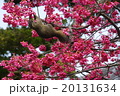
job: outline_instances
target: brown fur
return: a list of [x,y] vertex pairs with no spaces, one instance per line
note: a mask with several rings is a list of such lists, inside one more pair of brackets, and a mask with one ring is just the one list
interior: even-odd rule
[[45,38],[58,37],[59,41],[63,43],[68,43],[69,41],[69,37],[64,34],[61,30],[58,30],[58,31],[54,29],[54,27],[50,24],[44,25],[41,20],[40,18],[35,15],[34,17],[34,21],[31,17],[29,20],[29,26],[30,28],[35,30],[38,34],[40,37]]

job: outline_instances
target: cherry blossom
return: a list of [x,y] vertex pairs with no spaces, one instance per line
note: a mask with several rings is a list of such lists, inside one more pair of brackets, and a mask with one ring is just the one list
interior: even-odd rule
[[[56,30],[60,30],[64,33],[72,40],[68,43],[62,43],[57,40],[51,44],[50,52],[47,52],[45,45],[38,45],[39,50],[44,52],[43,54],[38,52],[34,46],[28,42],[20,41],[21,45],[28,48],[30,52],[23,55],[16,56],[12,56],[9,60],[4,60],[0,62],[0,66],[2,66],[9,71],[9,74],[5,77],[2,78],[2,80],[12,80],[16,79],[23,80],[45,80],[49,79],[54,80],[63,80],[67,78],[74,80],[80,80],[81,77],[77,75],[82,75],[82,78],[87,80],[97,80],[110,79],[111,74],[118,76],[120,75],[120,63],[119,65],[120,60],[119,55],[120,55],[119,36],[118,31],[120,30],[118,24],[120,19],[119,14],[119,9],[114,8],[120,3],[116,2],[111,2],[101,3],[95,2],[98,0],[73,0],[74,6],[69,6],[69,0],[34,0],[31,3],[30,0],[22,0],[19,5],[16,5],[12,2],[4,3],[2,9],[9,13],[4,15],[3,21],[14,27],[19,26],[28,26],[28,20],[30,15],[36,14],[32,8],[35,7],[44,6],[44,10],[48,16],[43,20],[45,24],[51,24]],[[106,67],[106,70],[114,66],[116,71],[112,73],[108,71],[106,75],[102,74],[105,72],[101,69]],[[38,37],[37,31],[32,30],[32,37]],[[55,37],[46,39],[47,43],[52,39],[58,39]],[[60,13],[55,13],[56,8]],[[19,74],[19,78],[16,76]]]

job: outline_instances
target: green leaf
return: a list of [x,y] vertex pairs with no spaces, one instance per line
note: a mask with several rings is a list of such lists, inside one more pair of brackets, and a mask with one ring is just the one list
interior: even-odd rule
[[63,19],[62,22],[63,24],[67,24],[67,19]]

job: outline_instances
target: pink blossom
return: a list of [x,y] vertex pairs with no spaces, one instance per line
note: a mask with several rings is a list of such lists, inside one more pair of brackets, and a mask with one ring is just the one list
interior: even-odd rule
[[40,45],[39,48],[40,51],[46,51],[46,46],[44,45]]
[[13,77],[15,74],[11,72],[12,73],[10,73],[6,76],[10,77]]
[[28,46],[28,42],[23,42],[25,41],[21,42],[20,42],[23,47],[27,47]]
[[62,72],[57,75],[61,78],[65,78],[67,74],[64,72]]
[[14,80],[11,78],[4,77],[4,78],[1,79],[3,80]]
[[35,30],[32,30],[32,37],[38,37],[39,36]]

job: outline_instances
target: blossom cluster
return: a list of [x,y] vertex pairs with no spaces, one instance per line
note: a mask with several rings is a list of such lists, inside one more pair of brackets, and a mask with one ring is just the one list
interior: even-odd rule
[[4,16],[3,21],[9,24],[10,26],[11,24],[13,28],[14,27],[21,25],[22,26],[27,26],[28,24],[28,20],[27,19],[29,15],[30,17],[30,14],[35,14],[32,9],[32,8],[29,7],[25,5],[29,4],[28,3],[24,1],[21,3],[21,6],[15,5],[16,4],[12,2],[4,3],[4,7],[3,5],[2,9],[7,11],[8,14],[4,14]]
[[[39,53],[33,45],[26,42],[21,42],[22,47],[27,47],[30,51],[32,53],[26,53],[25,55],[15,56],[11,57],[10,60],[4,60],[0,62],[0,66],[2,66],[9,71],[9,73],[5,78],[4,76],[3,80],[12,80],[17,78],[17,79],[24,80],[37,80],[52,79],[50,80],[59,79],[64,79],[68,78],[73,80],[74,79],[81,79],[80,75],[78,74],[83,75],[83,78],[89,80],[94,80],[109,79],[110,77],[109,71],[107,75],[103,76],[103,70],[98,67],[105,67],[105,65],[107,69],[110,62],[113,62],[111,63],[120,61],[119,59],[120,49],[119,44],[116,43],[116,40],[118,40],[117,35],[117,30],[113,27],[108,27],[111,26],[110,18],[113,22],[115,22],[119,21],[118,15],[120,13],[116,10],[112,10],[112,8],[118,4],[118,2],[114,2],[100,3],[98,7],[96,0],[72,0],[72,1],[75,5],[71,7],[68,3],[69,3],[69,0],[34,0],[34,2],[30,2],[30,0],[21,0],[20,5],[16,5],[12,2],[5,3],[2,9],[8,11],[6,12],[10,14],[4,15],[3,21],[6,22],[14,27],[21,25],[22,26],[27,26],[28,17],[32,14],[36,14],[33,12],[32,7],[44,6],[44,11],[46,12],[47,16],[45,20],[47,21],[45,22],[56,24],[55,28],[63,30],[63,32],[67,35],[68,35],[71,40],[70,43],[62,43],[58,41],[52,44],[50,49],[50,53],[47,52],[46,47],[45,45],[38,45],[40,51],[44,51],[43,53]],[[106,19],[104,16],[100,16],[101,11],[105,12],[105,14],[109,14],[108,15],[110,19]],[[67,25],[70,25],[71,28],[64,26],[64,20],[68,20],[69,21]],[[32,33],[32,37],[37,37],[38,35],[33,29]],[[120,75],[119,68],[120,70],[119,65],[117,68],[116,66],[117,73],[114,74],[116,75]],[[58,13],[54,13],[56,8],[62,15]],[[17,77],[18,73],[19,74],[19,78]],[[110,17],[109,15],[110,13],[111,15]],[[96,36],[98,37],[100,38],[96,38]],[[86,74],[83,73],[86,72]]]

